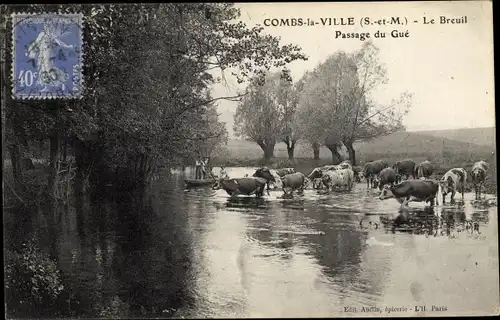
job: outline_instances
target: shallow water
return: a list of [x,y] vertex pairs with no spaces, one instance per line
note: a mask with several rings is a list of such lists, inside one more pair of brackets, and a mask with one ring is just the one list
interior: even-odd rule
[[[185,189],[183,179],[191,175],[190,171],[161,176],[153,184],[152,195],[140,202],[119,194],[117,202],[89,202],[79,203],[58,215],[35,213],[28,219],[10,218],[6,225],[13,242],[20,241],[29,233],[36,233],[44,248],[54,256],[64,276],[67,290],[74,292],[73,301],[67,305],[72,314],[89,317],[103,315],[103,310],[115,310],[118,317],[324,317],[347,316],[387,316],[390,308],[401,308],[402,312],[389,312],[396,316],[472,315],[498,313],[499,293],[496,197],[488,196],[485,200],[473,201],[473,194],[465,194],[465,204],[458,195],[455,204],[443,204],[430,208],[421,203],[410,203],[410,209],[401,211],[395,199],[382,201],[377,198],[378,193],[360,182],[351,192],[337,192],[322,196],[312,189],[290,199],[281,199],[282,191],[273,191],[259,200],[253,196],[230,199],[225,191],[206,188]],[[228,168],[228,175],[235,177],[253,173],[252,168]],[[479,233],[467,228],[467,221],[477,222]],[[442,311],[433,311],[432,306],[441,307]]]

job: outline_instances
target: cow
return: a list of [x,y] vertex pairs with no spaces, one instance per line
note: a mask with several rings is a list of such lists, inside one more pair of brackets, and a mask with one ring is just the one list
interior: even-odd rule
[[451,194],[450,197],[450,202],[454,202],[454,196],[457,191],[461,192],[462,198],[462,202],[464,199],[464,195],[467,178],[467,173],[465,169],[461,168],[453,168],[446,172],[443,176],[439,182],[441,189],[443,204],[445,203],[445,199],[447,194]]
[[484,183],[486,179],[486,174],[489,168],[489,166],[487,162],[483,161],[479,161],[475,163],[474,164],[471,170],[471,174],[472,182],[474,186],[475,190],[475,199],[478,200],[481,198],[481,190],[484,186]]
[[295,173],[296,172],[294,168],[283,168],[279,169],[275,169],[274,171],[281,177],[285,176],[286,175],[291,173]]
[[276,173],[273,174],[271,170],[273,170],[266,167],[260,167],[262,168],[258,168],[252,176],[252,177],[257,178],[262,178],[266,180],[266,190],[268,195],[269,195],[270,189],[270,183],[279,183],[275,177]]
[[21,169],[24,171],[30,170],[34,170],[35,168],[34,164],[33,163],[32,159],[28,158],[22,158],[20,162]]
[[377,176],[383,169],[388,167],[388,163],[384,160],[378,160],[366,163],[363,171],[363,175],[364,175],[367,181],[367,186],[368,188],[373,187],[373,182],[374,180]]
[[410,177],[415,178],[415,166],[416,166],[415,162],[411,159],[403,159],[405,160],[397,161],[392,167],[395,171],[397,175],[398,179],[397,183],[401,182],[402,176],[404,175],[406,179],[404,180],[408,180]]
[[308,181],[304,174],[300,172],[294,172],[296,173],[291,173],[286,175],[281,178],[282,182],[282,186],[284,194],[285,195],[289,194],[293,194],[293,191],[298,190],[302,193]]
[[308,181],[312,181],[312,185],[313,189],[321,189],[323,185],[322,183],[322,179],[320,178],[316,178],[312,180],[310,180]]
[[342,187],[349,191],[353,189],[352,188],[354,183],[354,172],[349,168],[347,169],[342,169],[331,171],[327,171],[322,177],[322,181],[327,190],[332,190],[336,187]]
[[214,189],[223,188],[231,197],[235,197],[240,194],[246,195],[250,195],[254,194],[258,197],[262,197],[267,180],[262,178],[254,177],[242,177],[244,178],[224,179],[220,179]]
[[268,168],[261,168],[256,171],[252,177],[248,177],[229,179],[221,179],[216,182],[213,189],[217,189],[221,188],[225,190],[231,197],[235,197],[240,194],[249,195],[255,194],[258,197],[262,197],[264,189],[268,181],[272,181],[275,182],[274,178],[270,172]]
[[355,182],[359,183],[360,181],[361,183],[361,179],[362,171],[363,169],[359,166],[353,166],[352,169],[354,173]]
[[349,168],[352,169],[352,164],[350,160],[345,160],[343,161],[339,164],[337,166],[338,168],[345,169]]
[[430,178],[430,177],[434,171],[434,166],[430,161],[426,160],[422,162],[415,168],[415,176],[417,179],[426,178]]
[[382,190],[385,185],[389,184],[392,186],[397,183],[397,175],[395,171],[395,170],[390,167],[386,167],[388,168],[385,168],[381,171],[380,172],[377,178],[377,183],[379,190]]
[[338,165],[327,165],[320,167],[314,168],[312,172],[307,176],[307,180],[312,181],[313,187],[315,189],[319,189],[323,186],[322,185],[321,179],[326,172],[330,171],[334,171],[342,169],[352,169],[352,166],[349,160],[345,160]]
[[426,180],[412,180],[414,179],[404,181],[394,186],[385,186],[382,190],[379,199],[382,200],[394,198],[401,204],[401,208],[407,207],[409,202],[429,202],[432,207],[435,201],[436,205],[438,205],[438,198],[439,182],[430,179]]
[[334,165],[325,165],[325,166],[314,168],[312,172],[306,177],[311,180],[317,179],[322,177],[323,173],[328,171],[331,170],[335,170],[338,168]]
[[275,189],[283,188],[282,187],[282,182],[281,177],[277,171],[278,170],[270,169],[269,171],[273,176],[275,180],[274,182],[268,181],[268,188]]

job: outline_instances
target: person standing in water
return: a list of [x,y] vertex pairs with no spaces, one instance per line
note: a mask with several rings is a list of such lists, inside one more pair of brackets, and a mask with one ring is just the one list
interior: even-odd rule
[[203,163],[200,156],[198,156],[195,163],[195,179],[201,179],[202,177],[202,167]]
[[219,177],[221,179],[228,179],[229,177],[224,167],[225,166],[221,166]]
[[208,174],[212,175],[211,169],[209,163],[209,158],[207,157],[205,157],[202,163],[203,180],[204,179],[208,179],[206,178],[210,175]]

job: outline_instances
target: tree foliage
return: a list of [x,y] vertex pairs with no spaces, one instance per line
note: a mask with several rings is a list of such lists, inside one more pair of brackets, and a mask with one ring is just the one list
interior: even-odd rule
[[321,142],[331,150],[334,161],[341,161],[338,150],[342,145],[346,146],[351,160],[355,163],[355,154],[353,143],[360,140],[367,140],[403,129],[402,118],[407,112],[411,105],[411,94],[404,92],[399,98],[395,99],[388,105],[378,105],[373,98],[374,89],[387,82],[386,70],[379,58],[379,50],[370,42],[366,42],[358,52],[346,53],[341,51],[334,54],[310,73],[306,73],[302,80],[303,84],[298,104],[297,120],[301,138],[313,142]]
[[[215,111],[217,101],[223,99],[237,99],[241,97],[211,97],[211,86],[223,80],[213,76],[213,71],[230,69],[240,83],[251,79],[261,83],[267,69],[284,66],[291,61],[305,58],[296,45],[280,45],[279,39],[262,33],[263,27],[248,28],[243,22],[235,22],[241,12],[229,3],[168,3],[162,4],[25,5],[14,9],[21,12],[82,12],[85,17],[84,34],[85,44],[83,49],[85,58],[84,74],[85,86],[83,99],[66,103],[33,102],[31,108],[38,107],[42,114],[47,115],[41,125],[23,115],[16,116],[27,124],[27,132],[33,132],[29,137],[51,136],[54,131],[72,136],[79,144],[81,159],[78,166],[93,171],[98,180],[113,173],[117,176],[146,181],[155,170],[160,159],[171,164],[188,159],[198,152],[210,152],[216,150],[218,144],[223,143],[226,132]],[[20,126],[10,121],[12,132]],[[12,102],[9,109],[18,110]],[[116,173],[126,171],[128,175]]]
[[257,77],[247,86],[245,95],[236,110],[234,128],[236,135],[255,141],[264,151],[264,158],[267,160],[273,156],[274,147],[277,142],[284,141],[292,151],[296,141],[294,130],[295,127],[294,122],[295,118],[296,98],[293,84],[287,69],[282,72],[267,74],[262,84]]

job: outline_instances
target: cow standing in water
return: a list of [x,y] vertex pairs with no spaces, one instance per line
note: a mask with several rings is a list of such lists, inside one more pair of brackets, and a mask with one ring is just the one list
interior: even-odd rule
[[274,182],[268,181],[267,184],[267,189],[277,189],[282,188],[282,184],[281,177],[274,169],[269,169],[270,172],[273,176],[275,180]]
[[273,170],[281,177],[282,177],[288,174],[294,173],[296,172],[295,169],[290,167],[291,168],[285,168],[277,169]]
[[461,192],[462,197],[462,201],[464,200],[465,184],[466,184],[467,176],[465,169],[461,168],[453,168],[448,171],[441,179],[439,183],[440,183],[441,191],[443,199],[443,204],[445,203],[445,199],[447,194],[451,194],[450,197],[450,202],[454,202],[454,196],[457,191]]
[[388,163],[384,160],[377,160],[370,162],[366,163],[363,172],[363,174],[367,181],[367,187],[369,188],[371,187],[375,188],[377,184],[374,184],[374,181],[376,181],[376,178],[380,172],[384,169],[388,167]]
[[304,189],[307,182],[307,178],[306,177],[303,173],[299,172],[298,172],[287,174],[281,178],[282,182],[282,189],[283,187],[284,196],[289,195],[293,195],[293,191],[297,190],[302,193]]
[[387,186],[384,187],[379,197],[380,201],[391,198],[395,198],[401,205],[401,209],[408,206],[408,202],[429,202],[431,206],[438,203],[438,198],[439,184],[437,181],[428,179],[429,180],[408,180],[401,182],[401,183],[391,187]]
[[434,166],[430,161],[426,160],[422,162],[415,168],[415,177],[416,175],[417,179],[426,178],[426,179],[430,178],[430,177],[434,171]]
[[415,176],[415,170],[416,162],[411,159],[403,159],[405,160],[398,161],[394,164],[392,168],[394,169],[397,175],[398,180],[397,183],[401,182],[403,175],[405,176],[405,180],[408,180],[411,176],[414,180]]
[[338,187],[343,188],[349,191],[351,190],[354,184],[354,172],[349,168],[345,169],[341,169],[333,171],[327,171],[322,177],[323,186],[324,185],[328,191],[332,190]]
[[385,185],[389,185],[392,186],[397,183],[398,178],[396,173],[394,169],[393,169],[389,167],[388,168],[384,168],[379,174],[377,178],[377,184],[379,189],[382,190]]
[[481,198],[481,191],[484,186],[484,185],[486,178],[486,174],[489,168],[489,166],[487,162],[483,161],[481,161],[474,163],[474,164],[471,171],[471,176],[472,180],[475,190],[475,199],[478,200]]
[[339,170],[339,166],[335,165],[324,165],[326,166],[318,167],[314,168],[312,172],[307,176],[307,179],[312,182],[313,189],[321,189],[323,184],[322,182],[322,178],[325,173],[329,171]]
[[214,189],[223,188],[231,197],[235,197],[241,194],[246,195],[250,195],[254,194],[258,197],[262,197],[263,193],[268,181],[273,181],[274,183],[274,178],[270,172],[268,168],[261,168],[256,171],[252,177],[248,177],[229,179],[221,179],[215,183]]
[[360,183],[361,181],[361,177],[363,169],[359,166],[353,166],[352,169],[354,173],[354,178],[355,182]]

